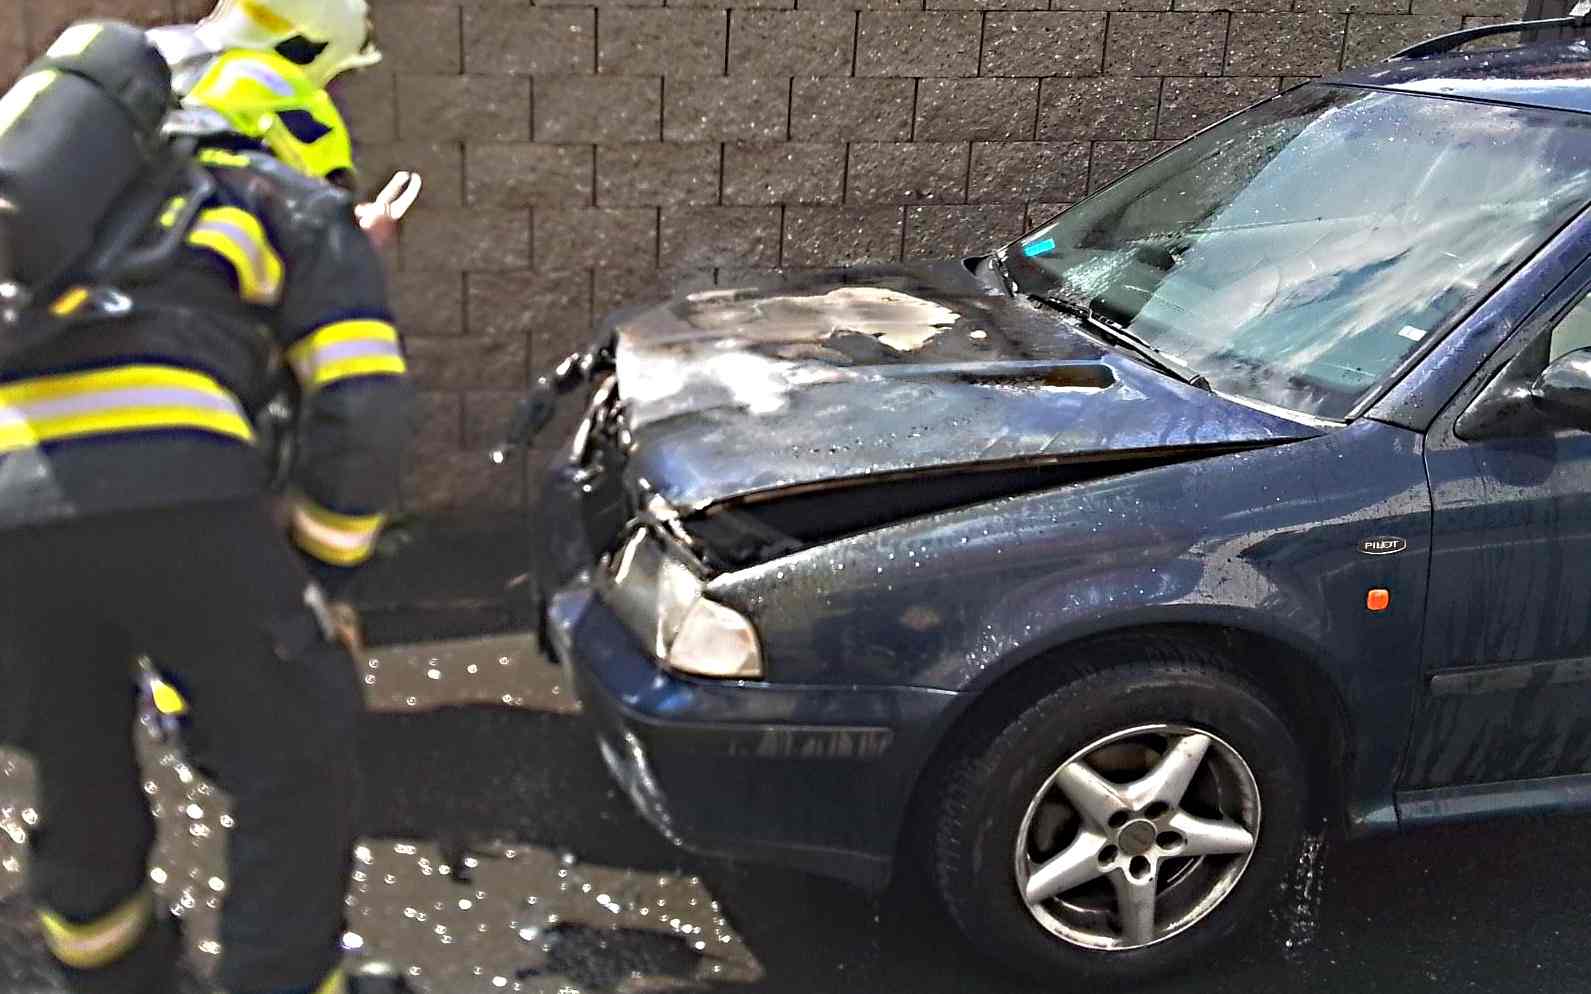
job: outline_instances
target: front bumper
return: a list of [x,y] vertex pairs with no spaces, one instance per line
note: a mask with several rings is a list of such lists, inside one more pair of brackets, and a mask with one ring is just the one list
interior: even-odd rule
[[645,817],[674,842],[696,851],[782,865],[879,889],[887,882],[901,828],[918,778],[960,698],[946,691],[901,687],[792,686],[693,679],[674,675],[659,665],[601,597],[588,578],[595,559],[577,522],[582,489],[556,471],[541,504],[541,532],[558,536],[540,558],[547,648],[566,670],[613,773]]

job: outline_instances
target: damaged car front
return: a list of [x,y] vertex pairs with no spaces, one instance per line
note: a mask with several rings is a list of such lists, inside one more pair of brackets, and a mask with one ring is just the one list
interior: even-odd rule
[[[891,549],[890,525],[925,522],[996,502],[1312,435],[1314,430],[1172,381],[1025,304],[958,263],[915,271],[852,271],[770,291],[706,292],[618,319],[588,360],[594,385],[575,438],[553,467],[537,514],[545,547],[537,559],[553,655],[571,662],[579,696],[597,714],[605,754],[644,811],[669,832],[698,848],[754,855],[871,884],[884,881],[910,789],[968,687],[929,675],[950,653],[968,659],[985,636],[970,612],[953,610],[959,578],[908,541]],[[897,654],[902,625],[915,642],[933,638],[936,647],[912,664],[880,657]],[[970,562],[991,554],[986,534],[962,547]],[[845,540],[878,548],[878,562],[856,561]],[[930,565],[940,590],[928,597],[919,585]]]
[[[1565,168],[1554,144],[1575,139],[1514,109],[1408,95],[1362,83],[1299,87],[1187,142],[1009,246],[973,260],[804,275],[773,287],[711,290],[613,316],[593,347],[547,378],[543,391],[579,390],[585,415],[550,471],[534,517],[542,542],[535,563],[549,652],[565,665],[613,772],[657,827],[691,848],[768,860],[877,887],[887,881],[904,838],[918,838],[942,897],[968,934],[1015,965],[1121,980],[1188,957],[1268,899],[1324,783],[1358,831],[1391,828],[1396,768],[1419,683],[1418,660],[1428,571],[1431,505],[1418,420],[1380,403],[1412,371],[1468,361],[1441,355],[1450,334],[1579,210],[1591,175],[1530,173]],[[1454,133],[1483,137],[1452,156]]]

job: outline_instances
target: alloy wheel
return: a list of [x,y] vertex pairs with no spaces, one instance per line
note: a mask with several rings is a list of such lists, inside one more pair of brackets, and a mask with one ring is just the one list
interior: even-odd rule
[[1259,837],[1261,812],[1258,784],[1246,761],[1229,744],[1207,731],[1176,724],[1135,726],[1100,738],[1074,753],[1051,774],[1031,800],[1015,841],[1015,882],[1024,904],[1040,925],[1063,941],[1089,949],[1115,951],[1141,948],[1169,939],[1204,918],[1233,892],[1252,858]]

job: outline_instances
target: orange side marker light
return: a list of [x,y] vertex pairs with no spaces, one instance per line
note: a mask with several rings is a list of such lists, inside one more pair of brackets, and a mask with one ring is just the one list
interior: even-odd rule
[[1379,613],[1387,610],[1390,605],[1390,592],[1383,588],[1375,588],[1368,591],[1366,602],[1367,609],[1371,612]]

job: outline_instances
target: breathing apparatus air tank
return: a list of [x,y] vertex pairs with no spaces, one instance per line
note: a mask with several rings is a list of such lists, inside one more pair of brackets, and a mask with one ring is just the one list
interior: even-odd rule
[[81,288],[72,298],[80,307],[95,288],[125,279],[135,280],[176,255],[186,224],[150,243],[149,232],[164,203],[192,177],[191,146],[185,151],[162,133],[173,102],[170,68],[141,28],[115,21],[85,21],[69,27],[0,99],[0,360],[23,344],[19,339],[39,336],[61,308],[61,294]]

